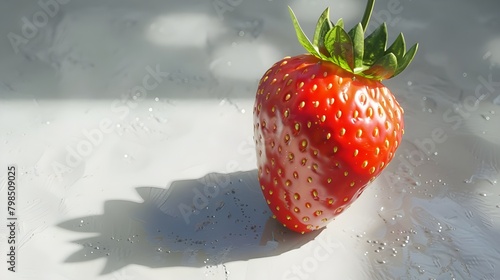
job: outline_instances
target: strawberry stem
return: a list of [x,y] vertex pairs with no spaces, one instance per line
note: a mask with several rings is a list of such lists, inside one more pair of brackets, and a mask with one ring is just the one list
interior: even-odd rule
[[375,2],[375,0],[368,0],[367,5],[364,12],[361,23],[363,28],[363,32],[364,30],[365,32],[367,27],[372,14]]

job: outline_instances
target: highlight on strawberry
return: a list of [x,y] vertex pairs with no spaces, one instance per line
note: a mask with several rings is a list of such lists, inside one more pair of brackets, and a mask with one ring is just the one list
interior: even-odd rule
[[382,80],[395,77],[407,67],[417,53],[418,43],[407,50],[403,34],[399,35],[392,44],[388,46],[387,25],[383,23],[369,35],[365,34],[373,9],[375,1],[369,0],[361,22],[348,31],[344,29],[343,19],[339,19],[334,25],[330,20],[328,7],[321,15],[317,23],[312,42],[305,35],[291,9],[290,14],[299,41],[308,53],[285,58],[275,63],[262,77],[258,87],[254,108],[254,137],[256,145],[259,180],[263,194],[275,218],[286,227],[296,232],[305,233],[322,228],[333,218],[341,213],[356,200],[367,186],[380,174],[393,158],[401,142],[404,131],[403,110],[390,90],[382,84]]

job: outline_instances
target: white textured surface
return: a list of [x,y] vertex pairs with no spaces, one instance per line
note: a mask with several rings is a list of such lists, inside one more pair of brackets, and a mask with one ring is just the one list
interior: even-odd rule
[[[281,57],[302,52],[294,37],[286,6],[291,5],[309,35],[317,17],[326,6],[332,6],[332,19],[343,16],[348,26],[361,16],[365,1],[266,1],[234,0],[186,1],[60,1],[47,12],[38,3],[12,1],[0,3],[0,167],[0,216],[6,224],[7,166],[14,163],[18,168],[17,225],[17,273],[7,272],[6,253],[9,233],[5,225],[0,227],[0,279],[106,279],[110,280],[157,279],[498,279],[500,275],[500,191],[497,184],[500,158],[499,105],[500,5],[495,1],[378,1],[374,21],[387,20],[392,38],[402,30],[410,44],[418,40],[422,48],[407,72],[388,84],[405,108],[406,136],[395,160],[353,206],[322,231],[308,235],[293,235],[272,221],[256,180],[252,132],[252,105],[257,82],[264,70]],[[37,30],[27,30],[26,21],[39,20]],[[194,213],[186,210],[194,203]]]

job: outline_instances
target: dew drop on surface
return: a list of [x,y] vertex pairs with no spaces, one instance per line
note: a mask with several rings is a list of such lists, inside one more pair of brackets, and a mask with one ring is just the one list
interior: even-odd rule
[[425,96],[423,96],[422,99],[422,106],[423,106],[422,110],[425,112],[433,113],[434,110],[437,106],[437,102],[433,99],[429,97]]
[[490,119],[490,117],[488,115],[482,114],[481,115],[483,118],[484,119],[487,121],[491,120]]
[[407,84],[408,86],[412,86],[412,81],[408,81]]
[[157,102],[160,100],[159,97],[155,97],[154,101],[155,100]]
[[154,111],[153,110],[153,108],[151,107],[147,110],[150,112]]
[[468,74],[464,72],[462,75],[464,78],[468,76]]

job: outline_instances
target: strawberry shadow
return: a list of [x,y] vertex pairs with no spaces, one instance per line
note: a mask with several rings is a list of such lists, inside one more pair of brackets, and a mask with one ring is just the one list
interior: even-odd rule
[[192,179],[173,182],[169,188],[147,187],[138,187],[136,190],[143,202],[116,200],[105,201],[103,215],[82,217],[62,222],[57,226],[71,231],[95,234],[72,242],[83,246],[80,250],[67,257],[66,262],[82,262],[102,258],[107,259],[106,264],[101,273],[107,274],[131,264],[137,264],[153,268],[179,266],[198,267],[221,264],[227,262],[279,255],[299,247],[314,239],[321,231],[303,235],[288,230],[271,218],[271,213],[261,193],[255,170],[228,174],[212,173],[198,179]]

